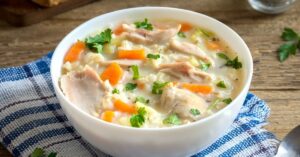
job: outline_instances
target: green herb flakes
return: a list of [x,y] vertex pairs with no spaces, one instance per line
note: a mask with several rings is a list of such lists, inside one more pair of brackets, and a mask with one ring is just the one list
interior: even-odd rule
[[165,119],[163,121],[164,124],[179,125],[181,124],[181,120],[179,118],[176,114],[172,114],[170,115]]
[[215,85],[220,88],[226,89],[227,87],[224,81],[220,81]]
[[127,91],[131,91],[137,88],[137,84],[131,83],[127,83],[125,86],[125,90]]
[[149,99],[145,99],[144,97],[139,96],[137,97],[136,98],[135,102],[139,102],[145,104],[147,104],[151,101]]
[[184,32],[178,32],[177,35],[181,38],[186,38],[186,36]]
[[199,67],[201,70],[206,71],[208,70],[211,65],[210,63],[206,63],[200,62],[199,65],[200,63]]
[[197,116],[200,115],[200,111],[197,109],[196,108],[192,108],[191,110],[190,108],[190,112],[193,116]]
[[162,82],[164,83],[156,81],[153,83],[152,89],[152,93],[155,94],[162,94],[163,90],[162,91],[163,87],[164,87],[170,82]]
[[218,53],[217,55],[218,57],[223,59],[227,61],[225,65],[226,66],[231,67],[235,69],[239,69],[242,68],[242,64],[238,59],[238,57],[235,57],[232,61],[226,54],[222,53]]
[[119,94],[121,92],[116,88],[114,88],[112,92],[112,94]]
[[136,127],[138,128],[142,126],[144,124],[145,120],[145,116],[147,112],[146,111],[144,107],[142,107],[138,109],[138,114],[131,116],[130,121],[130,123],[132,127]]
[[147,54],[147,58],[152,59],[159,59],[160,57],[160,55],[158,54]]
[[139,69],[137,65],[133,65],[132,67],[131,65],[131,69],[133,73],[133,80],[135,80],[139,79],[140,75],[139,77]]
[[134,23],[136,27],[137,28],[149,30],[153,30],[153,27],[151,23],[149,23],[147,18],[145,18],[144,21],[138,22],[140,21],[138,21]]
[[89,49],[94,50],[96,50],[97,53],[99,53],[103,52],[103,45],[107,43],[110,43],[112,38],[112,33],[111,28],[110,30],[109,28],[105,30],[99,34],[92,37],[89,37],[85,39],[85,43]]
[[221,101],[227,104],[229,104],[233,101],[232,100],[231,98],[225,98],[227,99],[224,99]]

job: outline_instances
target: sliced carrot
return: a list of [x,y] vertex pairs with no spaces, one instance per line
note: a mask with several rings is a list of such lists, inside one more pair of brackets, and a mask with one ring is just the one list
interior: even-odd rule
[[174,86],[178,85],[178,82],[176,81],[174,81],[172,82]]
[[115,100],[114,105],[114,107],[118,110],[122,112],[130,113],[133,114],[137,112],[135,107],[132,105],[127,104],[121,100],[120,99],[116,99],[118,100]]
[[188,23],[181,23],[180,33],[181,32],[186,32],[192,29],[192,25]]
[[70,61],[68,62],[73,62],[78,60],[80,55],[84,50],[85,49],[85,45],[84,42],[80,41],[76,41],[78,42],[74,43],[68,51],[64,59],[64,62]]
[[137,82],[137,87],[140,89],[144,89],[145,88],[145,84],[141,82]]
[[113,30],[115,31],[113,31],[116,36],[117,34],[117,36],[122,34],[125,30],[124,30],[122,25],[117,26],[119,27],[115,27],[117,28]]
[[135,50],[119,50],[118,53],[118,58],[121,59],[133,59],[144,60],[145,58],[145,53],[144,49],[139,49]]
[[213,90],[211,86],[207,85],[194,84],[188,83],[183,83],[181,86],[186,89],[196,93],[208,94],[212,92]]
[[100,76],[103,81],[105,80],[109,80],[110,84],[112,85],[116,85],[121,79],[123,75],[123,71],[119,64],[115,63],[111,63],[102,73],[101,76]]
[[114,111],[106,111],[101,114],[101,119],[108,122],[112,122],[114,117],[115,117],[115,115]]
[[216,50],[214,51],[221,50],[223,49],[219,42],[215,41],[205,41],[205,43],[206,47],[210,50]]

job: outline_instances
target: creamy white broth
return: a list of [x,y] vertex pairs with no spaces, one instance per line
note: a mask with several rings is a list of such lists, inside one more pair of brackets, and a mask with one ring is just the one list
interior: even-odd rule
[[[137,28],[136,24],[128,22],[126,26],[122,25],[115,26],[111,28],[113,30],[110,41],[101,45],[102,47],[100,54],[94,47],[90,49],[85,38],[81,43],[83,47],[76,60],[69,60],[65,58],[65,62],[62,68],[61,87],[63,92],[70,101],[77,105],[86,105],[91,106],[91,114],[103,120],[114,123],[126,126],[151,128],[175,126],[190,123],[206,117],[216,112],[224,107],[239,94],[243,79],[243,68],[225,64],[229,61],[218,56],[219,53],[224,53],[231,61],[238,55],[230,49],[227,44],[214,33],[200,27],[178,21],[162,20],[151,20],[146,22],[152,26],[154,30],[148,30],[144,28]],[[118,62],[118,64],[123,74],[113,86],[110,79],[103,79],[102,74],[114,61]],[[121,50],[144,50],[144,59],[139,59],[117,58]],[[123,63],[137,65],[139,72],[139,79],[133,79],[133,73],[132,66],[124,66]],[[156,81],[167,84],[161,88],[161,93],[153,93],[153,87]],[[196,91],[191,86],[199,88],[203,86],[209,87],[210,91],[208,93]],[[186,48],[191,47],[190,51],[196,50],[197,54],[193,55],[189,51],[183,52],[177,47],[182,47]],[[138,86],[132,90],[125,90],[128,83]],[[147,54],[159,55],[159,59],[148,58]],[[127,110],[122,109],[115,103],[121,101]],[[163,37],[159,37],[159,34],[167,33],[168,31],[174,34],[168,38],[168,33]],[[219,87],[218,85],[222,80],[225,84],[226,88]],[[206,69],[201,68],[201,64],[207,64],[211,65]],[[210,48],[207,43],[214,43],[217,48]],[[174,66],[175,63],[177,68],[161,68],[163,67]],[[116,33],[119,28],[123,28],[121,33]],[[184,25],[191,27],[184,31]],[[96,33],[95,35],[87,36],[87,38],[92,37],[101,33]],[[175,26],[179,26],[177,32],[173,31],[178,28]],[[135,102],[138,99],[144,99],[141,101]],[[123,29],[130,26],[129,30]],[[156,34],[155,31],[162,31]],[[185,37],[181,37],[183,32]],[[199,52],[203,55],[198,56]],[[152,38],[157,40],[149,40]]]

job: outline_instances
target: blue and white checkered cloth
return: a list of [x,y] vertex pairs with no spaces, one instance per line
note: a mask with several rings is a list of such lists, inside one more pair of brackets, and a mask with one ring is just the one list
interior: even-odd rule
[[[29,156],[36,147],[42,148],[47,152],[57,152],[58,156],[71,157],[108,156],[96,150],[83,139],[74,129],[62,110],[56,97],[52,86],[49,66],[52,53],[38,60],[19,67],[8,68],[0,70],[0,142],[15,156]],[[238,116],[227,133],[213,144],[200,151],[194,157],[211,156],[240,156],[244,157],[253,156],[264,156],[269,157],[275,154],[279,142],[273,134],[261,128],[266,124],[266,120],[269,115],[270,109],[264,102],[254,95],[249,93],[243,106]]]

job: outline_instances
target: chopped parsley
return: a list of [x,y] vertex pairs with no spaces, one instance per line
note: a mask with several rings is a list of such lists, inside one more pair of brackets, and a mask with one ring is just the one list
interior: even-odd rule
[[286,60],[289,56],[290,55],[295,55],[297,51],[297,46],[299,50],[300,48],[300,35],[293,30],[294,29],[288,28],[284,28],[284,31],[283,31],[281,36],[282,40],[286,41],[287,42],[283,44],[279,47],[278,52],[279,56],[278,57],[280,62],[282,62]]
[[224,81],[220,81],[215,85],[220,88],[226,89],[227,87]]
[[235,69],[237,69],[242,68],[242,64],[238,59],[238,57],[235,57],[232,61],[226,54],[222,53],[218,53],[218,55],[217,53],[218,57],[223,59],[227,61],[225,65],[226,66],[231,67]]
[[198,109],[194,108],[192,108],[191,110],[190,108],[190,113],[194,116],[200,115],[200,111]]
[[145,104],[147,104],[151,101],[148,99],[143,98],[145,97],[140,96],[136,97],[136,98],[135,102],[139,102]]
[[210,63],[206,63],[200,62],[199,68],[204,71],[207,71],[211,65]]
[[147,54],[147,58],[153,59],[157,59],[160,58],[160,55],[158,54]]
[[178,114],[173,114],[169,115],[166,119],[163,120],[164,125],[165,124],[180,125],[181,123],[181,121],[177,115]]
[[97,53],[99,53],[103,52],[103,45],[107,43],[111,43],[110,42],[112,38],[111,36],[112,34],[111,28],[110,30],[109,28],[105,30],[99,34],[96,35],[92,37],[89,37],[85,39],[85,43],[88,48],[92,50],[96,50]]
[[169,82],[163,82],[155,81],[153,84],[152,89],[152,93],[155,94],[162,94],[163,90],[161,89],[166,86]]
[[235,69],[237,69],[242,68],[242,64],[243,63],[239,62],[238,57],[236,57],[232,60],[228,60],[226,64],[225,65],[229,67],[231,67]]
[[139,79],[140,75],[139,77],[139,69],[137,65],[133,65],[132,67],[131,65],[131,69],[133,73],[133,80],[135,80]]
[[149,30],[153,30],[153,27],[151,23],[149,23],[147,18],[145,18],[144,21],[140,21],[142,22],[138,21],[134,23],[137,29],[138,28]]
[[116,88],[114,88],[112,92],[112,94],[119,94],[121,92]]
[[227,104],[230,104],[232,101],[232,99],[230,98],[225,98],[227,99],[223,99],[222,103],[223,102]]
[[230,60],[228,56],[226,54],[222,53],[217,53],[218,57],[226,60]]
[[136,114],[132,116],[131,115],[130,122],[130,123],[132,127],[136,127],[138,128],[142,126],[145,121],[145,116],[147,112],[146,111],[144,107],[142,107],[138,109],[138,114]]
[[56,157],[57,153],[55,152],[51,152],[48,156],[46,155],[44,150],[41,148],[36,148],[32,153],[30,156],[31,157],[47,157],[45,156],[50,157]]
[[177,35],[182,38],[186,38],[186,34],[185,36],[184,32],[178,32]]
[[229,104],[233,101],[231,100],[233,99],[229,98],[224,99],[218,98],[214,100],[208,108],[208,110],[216,109],[218,104],[222,102],[228,105]]
[[125,90],[128,91],[132,91],[132,90],[136,89],[137,85],[138,84],[131,83],[127,83],[125,86]]
[[216,108],[219,102],[220,104],[221,100],[222,99],[218,98],[216,99],[212,102],[208,108],[208,110],[216,109]]

